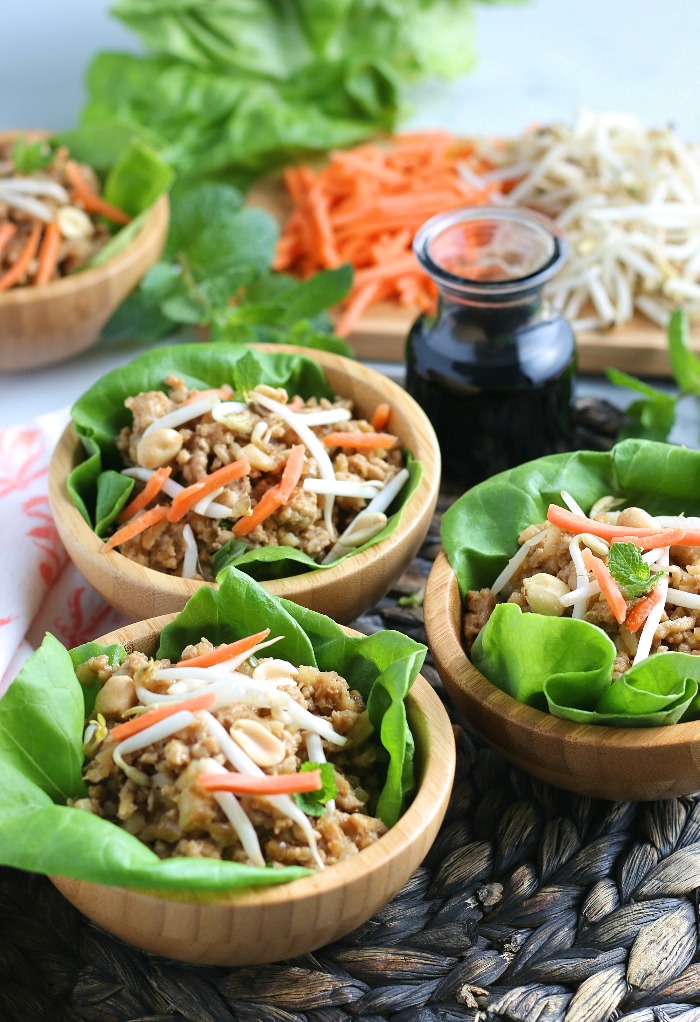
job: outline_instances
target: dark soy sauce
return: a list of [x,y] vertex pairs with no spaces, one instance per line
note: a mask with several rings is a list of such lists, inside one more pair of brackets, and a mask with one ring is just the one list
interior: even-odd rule
[[574,335],[568,322],[560,315],[533,314],[532,308],[476,310],[468,305],[445,302],[440,316],[420,316],[410,331],[406,349],[407,389],[429,416],[440,442],[445,475],[469,487],[494,474],[540,456],[570,449],[572,438],[572,387],[576,364]]

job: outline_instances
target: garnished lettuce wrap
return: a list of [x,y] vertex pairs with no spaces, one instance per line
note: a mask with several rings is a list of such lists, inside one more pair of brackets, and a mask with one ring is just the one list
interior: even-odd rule
[[[576,722],[624,726],[653,726],[700,718],[700,656],[685,652],[661,652],[639,661],[612,682],[616,647],[604,630],[586,620],[524,612],[514,603],[497,603],[470,650],[474,666],[494,684],[523,703]],[[586,511],[608,494],[622,499],[621,508],[639,506],[654,516],[700,515],[700,452],[656,442],[632,439],[617,444],[610,453],[580,452],[545,457],[500,474],[468,491],[443,515],[442,539],[445,552],[456,574],[463,599],[469,591],[489,589],[517,549],[518,537],[528,526],[546,521],[549,504],[561,504],[564,490]]]
[[[280,388],[303,399],[334,399],[322,368],[310,358],[286,353],[257,353],[240,345],[186,344],[152,350],[104,376],[77,401],[71,412],[87,456],[69,475],[68,490],[83,516],[101,538],[108,536],[122,511],[128,515],[136,485],[135,476],[150,476],[154,473],[130,467],[116,441],[121,430],[132,425],[132,413],[124,402],[137,396],[149,399],[149,392],[161,392],[160,400],[172,404],[165,396],[166,380],[175,378],[192,391],[207,394],[223,386],[236,398],[241,398],[263,383],[268,388]],[[206,552],[205,578],[214,578],[225,566],[234,565],[262,582],[324,568],[312,542],[305,545],[296,535],[280,544],[265,537],[253,543],[237,538],[238,516],[243,513],[232,498],[229,532],[217,531],[216,536],[233,535],[226,543],[219,539],[212,548],[207,542],[210,531],[201,515],[193,523],[200,555]],[[400,488],[377,527],[382,529],[364,542],[359,534],[355,553],[389,536],[399,524],[401,512],[420,482],[421,466],[405,451],[406,482],[398,481]],[[169,563],[169,573],[185,573],[180,522],[170,539],[173,548],[153,563],[146,550],[126,548],[131,556],[157,568]],[[173,461],[174,473],[167,485],[174,486],[179,462]],[[183,430],[203,428],[183,421]],[[274,480],[278,481],[280,468],[276,464]],[[332,498],[318,497],[319,506]],[[229,408],[237,404],[217,399]],[[338,555],[329,563],[336,564],[343,558]],[[240,495],[244,502],[249,499],[244,490]],[[272,410],[281,406],[268,400]],[[196,446],[199,437],[187,441]],[[172,428],[157,433],[173,434]],[[177,439],[182,447],[184,433]],[[219,506],[214,503],[204,514]],[[226,433],[223,423],[217,428]],[[156,421],[146,432],[158,426]]]
[[[282,883],[307,875],[312,871],[296,866],[265,868],[205,858],[172,858],[163,860],[125,830],[96,815],[66,805],[67,800],[86,795],[83,779],[83,723],[92,713],[98,686],[83,687],[75,672],[93,656],[105,654],[113,665],[124,659],[125,649],[91,642],[69,652],[49,634],[41,646],[26,663],[0,703],[0,770],[4,782],[0,791],[0,864],[113,885],[155,890],[209,892]],[[340,626],[324,616],[273,597],[248,576],[228,568],[217,591],[203,586],[162,633],[157,656],[177,660],[184,648],[205,636],[216,646],[266,628],[285,637],[274,647],[276,657],[341,673],[364,698],[373,732],[368,740],[382,746],[385,771],[374,812],[390,827],[398,820],[414,787],[414,742],[407,722],[404,699],[424,660],[425,647],[396,632],[383,631],[367,637],[348,637]]]

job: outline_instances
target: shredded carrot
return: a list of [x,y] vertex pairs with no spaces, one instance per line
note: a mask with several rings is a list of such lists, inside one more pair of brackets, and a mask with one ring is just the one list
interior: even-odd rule
[[3,224],[0,228],[0,254],[17,230],[15,224],[8,222]]
[[685,541],[687,534],[682,528],[676,528],[657,532],[645,537],[631,535],[625,536],[617,536],[612,539],[612,543],[625,542],[631,542],[641,550],[651,550],[658,547],[660,548],[679,544]]
[[351,432],[330,432],[322,438],[326,446],[348,447],[359,449],[389,449],[395,446],[397,439],[395,435],[378,432]]
[[199,390],[194,391],[187,400],[183,403],[181,407],[186,407],[191,404],[207,397],[219,397],[223,400],[229,400],[232,395],[230,389],[222,387],[220,388],[215,388]]
[[38,269],[34,279],[34,285],[42,285],[47,283],[51,278],[57,266],[60,247],[62,239],[58,225],[54,220],[47,226],[39,252]]
[[177,663],[176,667],[205,667],[217,665],[241,654],[254,647],[266,639],[270,632],[270,628],[227,644],[222,645],[209,652],[182,660]]
[[27,242],[13,265],[0,276],[0,291],[9,289],[22,280],[36,255],[42,231],[41,223],[36,221],[33,225]]
[[376,408],[370,422],[373,429],[377,432],[384,430],[388,423],[391,413],[391,406],[387,403],[380,403]]
[[65,172],[72,191],[72,196],[81,203],[86,212],[101,215],[115,223],[123,225],[129,223],[132,218],[122,210],[103,199],[84,179],[77,164],[73,161],[68,161],[65,166]]
[[279,495],[280,482],[267,490],[252,510],[251,514],[237,520],[232,529],[234,535],[240,537],[248,535],[255,528],[276,511],[283,503]]
[[200,694],[174,703],[170,703],[156,708],[116,726],[109,731],[109,739],[116,742],[120,742],[144,730],[150,726],[182,710],[192,711],[210,709],[214,706],[218,695],[214,692]]
[[206,791],[226,791],[244,795],[269,795],[288,794],[323,790],[323,785],[320,770],[311,770],[301,773],[293,773],[274,775],[256,775],[237,773],[218,773],[210,774],[202,773],[197,776],[197,783]]
[[175,497],[169,510],[168,517],[171,522],[177,522],[204,497],[234,480],[250,473],[251,468],[249,461],[245,458],[241,458],[236,461],[224,466],[183,490]]
[[159,506],[146,511],[134,518],[121,528],[117,530],[103,546],[101,551],[105,553],[111,550],[163,520],[168,514],[168,506]]
[[627,607],[626,602],[619,587],[613,578],[606,564],[599,558],[594,556],[589,549],[585,548],[582,551],[582,556],[585,567],[592,572],[601,589],[603,595],[610,607],[618,623],[624,622],[627,614]]
[[630,632],[636,632],[640,627],[649,615],[652,609],[659,604],[663,598],[663,592],[657,584],[648,595],[637,603],[635,605],[630,612],[626,622],[627,627]]
[[304,402],[300,395],[294,395],[294,397],[290,400],[288,404],[288,408],[292,411],[298,411],[304,406]]
[[122,511],[119,516],[119,521],[127,521],[146,507],[157,495],[161,491],[164,484],[171,474],[172,468],[169,466],[157,469],[147,481],[143,489]]
[[[352,332],[365,309],[374,302],[386,300],[412,305],[428,312],[435,308],[436,288],[420,267],[411,250],[414,233],[433,214],[463,205],[487,203],[509,183],[494,183],[484,188],[474,188],[460,173],[460,164],[471,160],[477,171],[483,173],[488,166],[474,164],[473,147],[444,131],[399,135],[381,144],[370,143],[332,153],[325,167],[316,171],[305,165],[286,168],[282,178],[294,205],[278,244],[274,268],[304,277],[345,262],[352,264],[357,276],[335,330],[343,337]],[[383,287],[368,287],[380,281]]]
[[[654,535],[658,536],[660,531],[658,526],[643,528],[624,526],[612,525],[595,521],[572,512],[555,504],[550,504],[548,509],[547,518],[550,523],[571,534],[591,533],[607,540],[612,540],[622,536],[628,538],[632,536],[645,537]],[[690,534],[684,531],[685,536]]]
[[279,486],[279,493],[282,503],[287,503],[299,481],[303,470],[305,453],[305,448],[303,444],[293,445],[288,456]]

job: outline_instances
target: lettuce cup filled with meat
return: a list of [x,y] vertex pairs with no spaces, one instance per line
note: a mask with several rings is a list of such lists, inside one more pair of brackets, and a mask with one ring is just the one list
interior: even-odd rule
[[632,438],[603,453],[585,451],[545,457],[496,476],[465,493],[442,517],[443,552],[431,573],[426,593],[426,623],[430,645],[446,686],[479,732],[517,764],[555,785],[598,797],[646,799],[689,793],[700,784],[695,748],[700,737],[700,486],[700,452]]
[[[300,354],[293,348],[194,344],[157,349],[104,376],[72,407],[73,425],[59,445],[52,472],[51,500],[63,540],[84,574],[115,606],[134,617],[180,608],[199,584],[213,583],[224,568],[233,564],[277,593],[348,621],[377,600],[408,564],[427,531],[439,484],[439,448],[424,413],[399,386],[356,362],[324,352]],[[128,590],[118,582],[128,578]]]
[[[441,822],[450,788],[454,757],[449,721],[437,697],[418,676],[426,649],[400,633],[380,632],[368,637],[348,632],[328,618],[273,597],[249,577],[231,567],[223,575],[219,589],[201,588],[178,616],[140,624],[68,652],[50,635],[26,664],[0,703],[0,759],[5,782],[0,800],[0,863],[49,874],[79,908],[110,930],[143,947],[195,961],[256,962],[297,952],[285,913],[293,915],[294,938],[308,949],[352,928],[392,895],[420,861]],[[267,910],[273,930],[259,947],[245,929],[257,913],[256,933],[265,924]],[[316,931],[299,933],[307,904],[317,917]],[[342,898],[325,915],[317,900],[326,894]],[[342,911],[347,885],[360,899]],[[167,927],[158,913],[164,901],[173,915]],[[211,911],[212,932],[201,921]],[[223,940],[219,927],[225,924],[232,932]]]

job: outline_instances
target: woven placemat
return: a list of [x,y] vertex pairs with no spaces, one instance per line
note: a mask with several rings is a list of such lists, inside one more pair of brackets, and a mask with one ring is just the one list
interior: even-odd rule
[[[400,894],[371,920],[339,942],[297,959],[272,966],[234,969],[187,966],[142,953],[103,933],[70,906],[44,877],[0,868],[0,1021],[5,1022],[303,1022],[443,1022],[499,1020],[514,1022],[669,1022],[700,1022],[700,955],[698,951],[698,890],[700,886],[700,796],[650,803],[610,803],[571,795],[541,783],[516,770],[467,731],[466,724],[454,718],[458,749],[457,776],[447,817],[429,856]],[[388,625],[424,640],[421,606],[413,605],[439,547],[438,514],[419,556],[389,597],[356,624],[367,632]],[[442,691],[430,660],[423,673]],[[454,495],[444,491],[438,511],[444,510]]]

